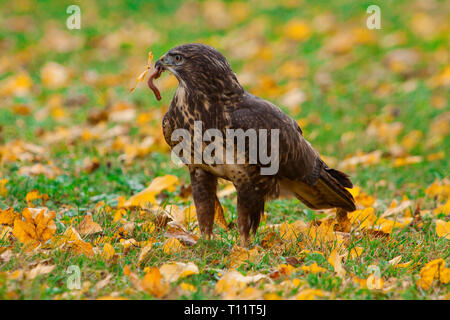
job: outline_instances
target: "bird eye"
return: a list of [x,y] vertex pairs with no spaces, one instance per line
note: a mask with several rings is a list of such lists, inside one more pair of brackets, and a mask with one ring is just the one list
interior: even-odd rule
[[182,60],[182,56],[180,55],[175,55],[175,61],[176,63],[180,63]]

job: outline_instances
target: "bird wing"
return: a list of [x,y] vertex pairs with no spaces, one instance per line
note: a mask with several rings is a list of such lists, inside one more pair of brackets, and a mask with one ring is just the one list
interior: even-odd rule
[[[268,133],[268,141],[270,141],[270,129],[279,129],[279,170],[277,176],[296,196],[308,206],[314,209],[319,209],[335,207],[339,207],[349,211],[355,210],[354,198],[345,188],[351,188],[352,184],[347,175],[337,170],[329,168],[321,159],[319,154],[303,136],[302,131],[298,124],[278,107],[268,101],[246,93],[243,100],[230,114],[231,128],[244,130],[253,129],[266,129]],[[270,150],[270,142],[268,148]]]

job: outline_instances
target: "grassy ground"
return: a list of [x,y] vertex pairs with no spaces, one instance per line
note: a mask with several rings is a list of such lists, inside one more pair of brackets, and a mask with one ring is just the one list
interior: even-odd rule
[[[381,30],[369,30],[366,25],[368,1],[262,1],[239,2],[117,1],[81,3],[81,30],[66,29],[67,7],[75,1],[16,1],[0,5],[0,223],[0,299],[96,298],[100,297],[198,299],[243,298],[287,299],[296,298],[351,299],[448,299],[449,230],[449,90],[450,80],[448,2],[407,1],[381,2]],[[173,164],[161,134],[160,122],[176,87],[176,79],[166,74],[157,83],[164,99],[159,103],[142,83],[133,93],[128,92],[138,74],[144,70],[148,51],[158,57],[177,44],[196,41],[212,44],[223,52],[247,90],[276,103],[299,122],[306,137],[331,165],[351,174],[360,211],[353,215],[351,233],[332,233],[334,212],[313,212],[296,200],[277,200],[266,204],[266,216],[250,250],[238,248],[235,193],[220,198],[230,230],[215,227],[216,238],[211,241],[199,240],[192,246],[186,245],[185,236],[195,242],[198,231],[195,218],[184,216],[193,199],[185,190],[190,182],[186,170]],[[178,178],[161,192],[145,193],[151,203],[133,203],[133,196],[145,189],[155,178],[173,175]],[[27,208],[48,208],[49,221],[43,222],[35,215],[27,220]],[[198,269],[174,277],[189,266],[179,264],[180,272],[161,266],[173,263],[194,263]],[[80,289],[69,288],[74,274],[67,271],[70,266],[80,267]],[[231,272],[235,269],[245,276],[262,275],[266,277],[254,283]],[[82,227],[88,213],[93,217],[92,231]],[[172,213],[167,226],[158,207]],[[80,234],[71,238],[68,231],[72,226]],[[367,216],[369,223],[357,218],[358,214]]]

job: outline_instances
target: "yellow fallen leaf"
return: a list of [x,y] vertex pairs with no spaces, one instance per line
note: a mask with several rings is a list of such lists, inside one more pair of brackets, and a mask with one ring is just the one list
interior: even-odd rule
[[382,151],[380,150],[376,150],[367,154],[360,152],[354,156],[345,159],[338,164],[338,169],[347,170],[355,169],[357,166],[361,164],[365,166],[372,165],[374,165],[380,162],[382,157]]
[[82,240],[81,237],[78,232],[71,226],[67,228],[63,234],[63,236],[58,240],[65,242],[73,242],[78,240]]
[[408,217],[402,218],[400,217],[396,219],[398,220],[393,220],[381,218],[379,218],[374,226],[374,229],[388,234],[392,233],[393,230],[397,228],[403,228],[413,221],[413,217]]
[[[168,238],[174,238],[178,240],[184,245],[191,246],[195,244],[198,241],[199,237],[198,235],[194,233],[188,232],[185,228],[174,221],[168,222],[168,226],[167,230],[164,235]],[[193,229],[199,231],[197,229]]]
[[195,205],[192,205],[183,209],[184,219],[184,226],[189,227],[191,224],[196,222],[197,221],[197,217]]
[[228,185],[217,193],[217,197],[220,198],[228,196],[236,192],[236,190],[233,184],[228,184]]
[[314,262],[314,263],[308,266],[305,265],[300,267],[303,271],[315,274],[323,272],[327,272],[328,270],[319,266],[318,266],[316,262]]
[[78,240],[72,243],[73,252],[77,255],[81,255],[82,254],[88,257],[93,257],[95,253],[94,252],[92,244],[79,240]]
[[133,247],[131,246],[138,247],[139,245],[139,244],[135,239],[131,238],[129,239],[120,239],[120,244],[123,245],[124,249],[127,249]]
[[215,292],[219,294],[223,294],[232,291],[236,291],[240,290],[245,289],[248,284],[252,283],[256,283],[264,279],[267,279],[267,276],[262,274],[249,275],[245,276],[233,269],[221,276],[221,278],[217,282],[215,286]]
[[6,197],[8,193],[8,189],[6,188],[6,184],[10,181],[7,179],[0,179],[0,196],[2,197]]
[[108,243],[105,243],[101,256],[107,261],[109,261],[114,257],[115,253],[115,251],[112,245]]
[[180,282],[180,287],[183,291],[194,292],[196,291],[196,287],[194,285],[183,282],[181,284]]
[[359,285],[362,288],[367,288],[367,281],[366,279],[362,279],[355,276],[353,276],[352,279],[352,281]]
[[148,244],[142,248],[140,253],[138,257],[138,265],[142,263],[152,248],[153,247],[153,243],[150,243]]
[[372,273],[369,276],[366,281],[367,288],[371,290],[379,290],[383,289],[384,283],[384,281],[382,277],[381,278],[381,273],[379,267],[376,265],[371,265],[369,266],[368,267],[368,271]]
[[274,271],[280,275],[290,275],[296,271],[298,269],[293,266],[288,264],[281,264],[276,267],[276,271]]
[[170,287],[163,279],[161,274],[158,268],[154,267],[147,272],[141,281],[140,284],[143,290],[147,291],[149,293],[158,298],[162,297],[169,291]]
[[419,163],[423,161],[423,157],[421,156],[406,156],[408,157],[396,158],[394,162],[394,167],[398,167],[407,165]]
[[26,245],[30,244],[32,245],[45,242],[54,237],[56,230],[56,225],[54,221],[57,212],[41,209],[25,208],[22,213],[24,220],[16,218],[14,222],[13,235],[21,242]]
[[342,242],[344,237],[340,234],[334,231],[334,227],[337,221],[333,219],[328,219],[321,222],[319,226],[313,225],[309,228],[308,233],[310,237],[313,241],[317,241],[318,243],[327,242],[333,242],[335,241]]
[[281,224],[279,232],[282,239],[289,241],[295,242],[301,239],[301,234],[306,232],[307,228],[307,226],[302,220],[298,220],[294,222],[289,224],[285,222],[285,223]]
[[284,35],[289,39],[297,41],[302,41],[307,39],[311,36],[312,32],[311,28],[306,22],[298,20],[291,20],[291,21],[287,23],[284,29]]
[[429,290],[432,285],[434,280],[438,280],[445,284],[449,282],[450,278],[450,269],[445,267],[445,263],[444,259],[440,258],[441,259],[436,259],[429,262],[420,270],[420,278],[417,283],[418,286],[425,290]]
[[397,266],[400,261],[401,261],[402,257],[401,255],[398,256],[388,261],[389,264],[393,266]]
[[43,206],[45,206],[45,203],[48,199],[49,198],[47,194],[39,194],[39,192],[38,190],[34,190],[32,191],[27,193],[25,200],[26,200],[28,207],[34,207],[33,200],[40,199],[42,200]]
[[357,247],[353,247],[350,251],[350,255],[351,259],[354,259],[361,256],[363,252],[364,248],[363,247],[355,246]]
[[341,255],[339,254],[337,249],[334,249],[330,254],[330,255],[327,261],[333,266],[334,270],[337,274],[341,278],[345,276],[346,272],[342,265],[342,259],[344,255]]
[[437,215],[442,213],[447,215],[450,214],[450,198],[446,203],[439,206],[433,210],[433,214],[436,215]]
[[84,236],[94,234],[102,231],[103,230],[101,226],[97,223],[93,221],[92,216],[93,215],[87,214],[82,221],[78,227],[78,232],[79,230],[80,235]]
[[98,300],[112,300],[110,301],[115,300],[128,300],[127,298],[118,296],[113,296],[109,295],[111,296],[102,296],[95,299]]
[[[0,226],[0,241],[6,241],[10,236],[12,232],[12,228],[8,226]],[[0,254],[0,259],[2,259],[1,255]]]
[[[55,166],[40,164],[42,163],[38,163],[31,166],[23,166],[19,169],[18,173],[19,175],[28,176],[37,176],[42,174],[48,178],[53,179],[62,172]],[[36,199],[40,198],[44,200],[43,201],[48,199],[47,195],[43,195],[43,198],[37,194],[37,195]]]
[[325,295],[325,294],[322,290],[318,289],[306,289],[299,292],[296,298],[298,300],[314,300],[317,298],[324,297]]
[[363,206],[364,207],[368,207],[372,206],[375,201],[375,199],[362,191],[361,192],[361,188],[357,186],[356,186],[352,188],[347,188],[347,189],[352,195],[355,199],[356,203]]
[[440,270],[440,274],[439,278],[440,282],[444,284],[448,284],[450,281],[450,268],[447,268],[443,265],[442,264]]
[[13,272],[9,272],[8,275],[8,279],[15,280],[21,279],[22,278],[24,273],[23,270],[22,270],[18,269],[20,270],[16,270]]
[[40,275],[51,273],[56,266],[54,265],[50,265],[38,264],[38,265],[29,271],[25,273],[25,277],[30,280]]
[[405,268],[409,266],[412,262],[413,261],[409,261],[407,262],[399,264],[397,264],[396,263],[395,268]]
[[102,280],[96,283],[95,288],[96,291],[100,290],[106,286],[107,285],[108,285],[112,277],[113,276],[109,273],[107,273],[107,276]]
[[173,175],[166,175],[164,176],[155,178],[149,186],[126,201],[123,206],[126,207],[145,207],[145,205],[149,203],[154,204],[156,203],[155,196],[164,190],[173,191],[175,190],[175,186],[179,181],[177,177]]
[[148,234],[149,234],[155,231],[156,227],[156,225],[151,221],[149,221],[142,226],[142,231],[143,231]]
[[425,192],[428,196],[432,198],[436,198],[439,200],[448,199],[450,196],[450,184],[448,180],[444,179],[443,181],[436,181],[431,184],[426,190]]
[[14,220],[19,216],[18,213],[14,212],[13,208],[7,208],[9,209],[1,210],[0,208],[0,225],[7,225],[11,226],[14,224]]
[[168,263],[161,266],[159,270],[165,281],[169,282],[169,283],[177,281],[178,279],[186,277],[193,274],[198,274],[199,270],[197,266],[192,262],[186,263],[176,262]]
[[216,224],[220,227],[225,230],[228,230],[228,225],[225,218],[223,209],[219,201],[216,198],[215,205],[215,211],[214,220]]
[[183,251],[185,247],[184,246],[178,239],[174,238],[169,238],[164,242],[163,247],[163,252],[167,254],[171,254],[178,253]]
[[236,268],[245,263],[248,261],[251,262],[256,262],[257,259],[259,255],[259,252],[257,247],[254,248],[249,250],[245,248],[235,245],[234,245],[231,252],[229,256],[225,258],[225,263],[227,264],[228,268]]
[[[165,208],[169,217],[178,224],[184,226],[188,226],[190,222],[186,220],[187,216],[188,216],[190,220],[191,209],[190,211],[191,208],[189,207],[184,210],[181,209],[176,205],[173,204],[166,207]],[[192,214],[195,215],[195,209],[193,209]]]
[[383,289],[384,282],[383,278],[379,277],[374,274],[372,274],[367,278],[366,283],[368,289],[375,290],[373,289],[379,290]]
[[21,96],[25,95],[29,93],[33,85],[31,77],[27,73],[21,72],[6,79],[2,86],[0,88],[0,94],[5,95],[11,95]]
[[360,228],[363,228],[361,229],[372,227],[375,222],[377,219],[374,208],[370,207],[362,210],[356,210],[350,213],[348,213],[348,216],[352,224],[360,224]]
[[275,293],[265,293],[263,297],[264,300],[282,300],[282,298],[279,294]]
[[[122,209],[119,209],[114,212],[113,221],[113,222],[117,222],[119,221],[126,215],[127,211],[125,209],[121,208]],[[124,205],[123,204],[125,201],[125,199],[123,199],[123,203],[121,205],[117,205],[120,207]]]
[[70,75],[69,69],[62,65],[55,62],[48,62],[41,68],[41,75],[42,83],[46,86],[52,89],[57,89],[67,85],[69,81]]

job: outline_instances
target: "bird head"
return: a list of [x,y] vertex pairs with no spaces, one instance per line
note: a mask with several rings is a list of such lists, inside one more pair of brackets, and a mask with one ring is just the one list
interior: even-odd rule
[[219,51],[212,47],[204,44],[194,43],[189,43],[178,46],[168,51],[155,63],[155,67],[170,71],[177,77],[179,84],[189,91],[194,92],[201,92],[207,95],[216,93],[225,94],[242,93],[243,90],[229,64],[225,57]]

